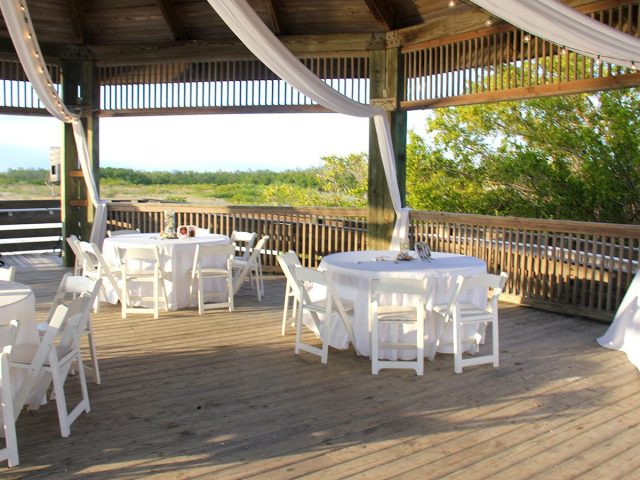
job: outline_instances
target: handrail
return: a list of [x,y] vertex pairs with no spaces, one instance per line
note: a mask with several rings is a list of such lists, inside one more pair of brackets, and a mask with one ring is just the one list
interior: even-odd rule
[[[484,260],[490,272],[508,271],[509,277],[504,296],[506,300],[565,313],[610,321],[636,272],[640,259],[640,226],[512,217],[506,217],[412,210],[410,214],[410,242],[427,241],[433,250],[474,256]],[[108,228],[139,229],[144,232],[161,231],[163,222],[163,212],[167,210],[175,212],[178,224],[188,224],[208,228],[217,233],[230,234],[234,229],[254,231],[271,237],[267,252],[263,253],[262,260],[267,270],[279,270],[275,254],[293,249],[300,257],[303,265],[316,267],[324,255],[342,251],[362,250],[367,248],[368,209],[345,208],[224,206],[154,203],[115,203],[109,204]]]

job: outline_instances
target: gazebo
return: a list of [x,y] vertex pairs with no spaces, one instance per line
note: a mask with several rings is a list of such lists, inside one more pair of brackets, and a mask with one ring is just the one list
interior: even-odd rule
[[[637,373],[621,358],[594,346],[603,325],[569,315],[610,321],[639,267],[640,227],[404,210],[407,111],[640,86],[633,49],[602,40],[593,49],[579,32],[562,29],[555,16],[539,22],[526,8],[557,3],[552,1],[484,0],[247,0],[253,19],[263,25],[263,36],[252,37],[243,27],[248,17],[235,17],[229,0],[0,0],[3,9],[16,8],[15,26],[33,25],[24,38],[38,41],[32,72],[50,78],[44,86],[63,98],[52,102],[65,121],[77,116],[76,128],[65,122],[61,190],[63,234],[90,238],[99,183],[99,118],[117,116],[275,112],[323,112],[354,107],[363,117],[375,110],[370,129],[368,209],[172,205],[179,222],[229,235],[234,228],[268,234],[272,241],[263,253],[264,268],[277,270],[276,254],[293,249],[305,265],[316,267],[323,256],[332,252],[388,247],[396,218],[406,217],[410,242],[427,241],[434,250],[479,257],[491,272],[508,271],[502,333],[506,366],[452,378],[449,359],[436,358],[420,383],[401,376],[368,377],[369,363],[347,351],[336,352],[327,368],[299,359],[293,364],[289,338],[279,336],[283,282],[274,275],[267,279],[265,302],[240,301],[239,313],[196,318],[192,310],[174,311],[157,320],[120,319],[114,306],[105,306],[94,322],[105,379],[104,385],[91,385],[93,413],[74,424],[74,436],[60,440],[55,421],[38,413],[21,419],[27,460],[17,475],[102,478],[171,477],[200,478],[392,476],[400,472],[407,478],[503,475],[507,478],[553,475],[568,479],[592,469],[593,478],[604,478],[614,465],[630,475],[638,468],[636,407],[640,406]],[[8,23],[0,20],[0,114],[48,115],[15,51]],[[640,0],[562,0],[580,17],[628,35],[640,37]],[[102,223],[113,229],[162,230],[166,204],[115,202],[106,205]],[[21,276],[42,298],[39,313],[44,311],[60,271],[35,271]],[[280,57],[259,49],[273,37],[291,52]],[[302,77],[288,77],[286,55],[293,55]],[[78,123],[84,128],[87,149],[78,155]],[[327,86],[347,99],[336,102]]]

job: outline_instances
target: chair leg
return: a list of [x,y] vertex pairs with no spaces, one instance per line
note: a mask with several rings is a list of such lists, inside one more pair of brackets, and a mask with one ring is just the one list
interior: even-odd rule
[[88,325],[88,330],[87,334],[91,357],[92,366],[94,379],[95,384],[99,385],[101,384],[101,380],[97,354],[91,326],[90,319]]
[[126,318],[128,303],[128,288],[126,279],[126,275],[123,275],[122,282],[122,287],[121,310],[121,315],[123,319],[127,319]]
[[461,328],[457,320],[456,315],[454,315],[453,326],[453,337],[454,359],[454,373],[462,373],[462,335]]
[[324,316],[326,317],[324,322],[322,322],[320,333],[322,344],[321,363],[327,364],[328,359],[329,336],[331,329],[330,330],[331,322],[331,313],[328,313]]
[[227,280],[227,289],[228,295],[229,311],[232,312],[235,310],[234,300],[233,283],[233,279],[230,270]]
[[51,365],[51,371],[53,387],[61,434],[62,437],[68,437],[70,434],[70,425],[68,421],[68,416],[64,391],[64,386],[57,363],[56,365]]
[[[7,383],[7,387],[0,392],[0,397],[2,400],[3,405],[2,409],[3,417],[3,424],[4,436],[7,452],[7,458],[9,467],[13,467],[19,465],[19,460],[17,438],[15,427],[15,416],[13,406],[12,391],[8,381]],[[2,364],[8,368],[3,368],[2,374],[4,378],[9,378],[9,374],[8,361],[7,364]]]
[[158,276],[157,273],[154,277],[153,285],[154,301],[154,309],[153,311],[154,319],[158,319],[159,317],[159,285]]
[[200,274],[197,278],[198,292],[198,303],[199,315],[203,315],[204,307],[204,301],[203,297],[204,293],[203,286],[203,280]]
[[492,322],[492,334],[493,364],[494,367],[499,367],[499,333],[498,318],[496,313]]
[[294,351],[296,355],[300,353],[300,349],[302,330],[303,314],[303,310],[301,307],[298,312],[298,314],[296,322],[296,335]]
[[376,375],[380,372],[379,359],[379,336],[378,323],[377,318],[371,318],[371,350],[370,354],[372,365],[372,374]]
[[424,305],[419,304],[417,308],[419,309],[417,313],[416,344],[416,351],[417,355],[416,360],[416,373],[418,376],[422,376],[424,372],[424,336],[425,314]]
[[281,328],[281,336],[284,336],[286,332],[286,328],[287,318],[289,303],[289,294],[290,288],[288,284],[288,282],[285,290],[284,301],[283,312],[283,316]]

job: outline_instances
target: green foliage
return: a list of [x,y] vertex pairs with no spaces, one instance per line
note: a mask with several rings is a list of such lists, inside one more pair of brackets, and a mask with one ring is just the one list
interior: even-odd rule
[[33,185],[43,185],[49,178],[49,172],[45,169],[27,169],[20,168],[16,169],[10,169],[6,172],[0,174],[0,184],[4,184],[8,185],[18,183]]
[[356,206],[361,207],[366,205],[367,197],[368,159],[365,153],[358,154],[350,154],[346,157],[328,156],[322,158],[323,162],[322,168],[318,171],[318,178],[322,191],[328,193],[333,199],[332,204],[338,206]]
[[427,123],[433,136],[431,144],[411,132],[407,154],[407,179],[408,201],[413,208],[459,212],[624,223],[640,223],[640,91],[632,89],[604,92],[594,95],[578,95],[437,110]]

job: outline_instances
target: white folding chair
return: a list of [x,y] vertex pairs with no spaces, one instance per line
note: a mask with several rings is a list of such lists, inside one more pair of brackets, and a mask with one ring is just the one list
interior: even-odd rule
[[[138,247],[118,248],[122,264],[122,289],[121,294],[122,318],[126,318],[127,313],[153,313],[155,319],[159,318],[160,289],[162,293],[165,311],[168,311],[168,301],[164,284],[159,251],[156,245],[152,247]],[[137,296],[131,294],[131,284],[145,285],[151,283],[153,286],[153,297],[141,295]],[[136,299],[141,302],[153,300],[153,308],[139,307],[133,306],[132,299]]]
[[256,286],[258,301],[261,302],[264,292],[264,288],[262,278],[261,261],[260,256],[264,247],[269,239],[269,236],[265,235],[260,239],[252,250],[247,260],[242,262],[241,266],[235,268],[236,260],[234,260],[234,277],[233,281],[234,285],[234,294],[238,292],[241,286],[248,276],[255,275],[257,279]]
[[112,237],[113,237],[132,234],[138,234],[142,233],[139,230],[135,229],[134,230],[128,229],[123,229],[121,230],[112,230],[114,231],[108,230],[107,232],[107,236]]
[[[301,296],[296,324],[295,354],[299,354],[301,350],[320,356],[322,364],[326,364],[328,360],[329,337],[334,316],[338,314],[347,332],[355,351],[355,344],[353,335],[351,319],[347,312],[354,310],[352,302],[340,298],[335,291],[328,275],[324,272],[315,269],[304,267],[298,267],[293,271]],[[302,328],[304,312],[308,312],[318,332],[322,344],[320,348],[302,342]],[[325,293],[324,297],[318,300],[311,300],[307,288],[319,288],[324,289]],[[319,315],[323,315],[322,319]]]
[[290,251],[277,256],[277,260],[286,278],[286,283],[284,301],[283,316],[281,330],[281,335],[285,336],[288,318],[289,300],[292,299],[292,314],[291,318],[294,325],[295,321],[297,307],[300,301],[301,295],[296,281],[293,275],[293,270],[296,268],[302,266],[296,253],[292,251]]
[[[453,330],[454,373],[462,373],[463,367],[491,363],[495,367],[499,367],[499,342],[498,301],[508,277],[507,273],[503,272],[499,275],[484,274],[467,277],[461,275],[457,276],[457,289],[449,305],[433,305],[433,312],[442,317],[444,324],[451,323]],[[483,342],[484,333],[489,322],[492,326],[492,354],[463,358],[464,345],[470,343],[477,349],[479,343]],[[482,307],[462,299],[470,291],[476,289],[487,289],[489,294]]]
[[[249,260],[251,254],[256,246],[257,238],[257,233],[247,232],[233,231],[230,238],[236,249],[236,254],[233,261],[233,266],[236,271],[242,269]],[[258,291],[259,302],[264,290],[261,263],[260,257],[257,257],[258,260],[249,271],[250,288],[256,288]]]
[[[80,337],[85,328],[93,300],[91,295],[84,293],[71,302],[70,306],[58,305],[45,334],[41,339],[40,345],[19,344],[13,350],[11,357],[11,367],[26,369],[28,373],[23,387],[28,386],[29,390],[22,389],[18,394],[17,405],[23,405],[28,396],[41,399],[52,385],[62,437],[70,436],[70,427],[82,412],[89,413],[90,407],[83,362],[80,347]],[[81,392],[81,399],[71,411],[68,410],[64,387],[68,374],[72,368],[77,371]],[[35,374],[41,371],[46,375],[35,378]]]
[[9,281],[13,281],[15,278],[15,269],[14,265],[6,268],[0,268],[0,280]]
[[17,320],[11,320],[8,326],[0,327],[4,341],[7,342],[0,352],[0,411],[2,414],[3,426],[3,435],[5,444],[4,448],[0,448],[0,461],[7,460],[9,468],[19,464],[19,460],[17,438],[15,427],[16,413],[14,409],[14,391],[12,385],[10,373],[10,357],[13,345],[17,334],[18,324]]
[[[82,271],[81,275],[85,276],[95,281],[103,278],[102,287],[108,282],[118,298],[121,302],[118,279],[121,275],[121,271],[111,267],[103,256],[98,246],[94,243],[81,241],[77,243],[82,263]],[[94,306],[94,311],[98,314],[100,303],[98,298]],[[76,275],[80,275],[78,272]]]
[[[101,279],[94,280],[84,276],[77,276],[66,273],[62,278],[53,300],[48,314],[46,323],[38,323],[38,329],[41,336],[46,332],[48,326],[58,305],[65,304],[74,299],[80,294],[87,293],[94,298],[94,305],[98,300],[98,296],[102,283]],[[86,327],[83,333],[87,336],[88,343],[91,360],[91,365],[90,370],[94,379],[94,383],[101,384],[101,380],[95,341],[90,316],[86,322]]]
[[[424,369],[424,330],[426,303],[429,293],[427,289],[427,280],[382,278],[370,280],[368,299],[369,306],[368,311],[369,326],[371,334],[371,350],[372,374],[378,374],[382,368],[398,369],[407,368],[415,370],[417,375],[423,375]],[[415,327],[416,337],[413,342],[380,342],[380,327],[383,325],[390,329],[401,328],[407,325]],[[416,351],[416,360],[380,360],[380,348],[398,350],[411,349]],[[417,305],[393,305],[393,297],[399,295],[413,295]]]
[[[194,282],[197,283],[198,307],[199,313],[201,316],[206,309],[228,308],[232,313],[234,310],[233,266],[233,256],[236,248],[232,244],[222,245],[217,244],[207,245],[197,244],[192,271],[192,287]],[[205,303],[205,296],[204,279],[224,279],[226,286],[226,292],[227,302]],[[207,266],[205,260],[212,257],[226,257],[223,267],[219,267]]]

